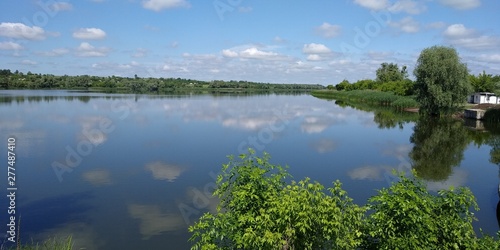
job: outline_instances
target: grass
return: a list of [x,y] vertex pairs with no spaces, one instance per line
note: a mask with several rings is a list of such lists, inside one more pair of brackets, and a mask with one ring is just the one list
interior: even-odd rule
[[406,96],[400,96],[396,95],[391,92],[386,92],[370,90],[357,90],[349,91],[321,90],[319,91],[313,91],[311,94],[316,97],[320,98],[324,98],[340,100],[346,101],[363,102],[378,105],[385,106],[389,106],[401,110],[407,108],[413,108],[418,107],[418,103],[416,101],[414,97]]
[[72,236],[68,236],[68,237],[64,239],[56,238],[56,237],[48,239],[41,243],[35,243],[33,242],[28,244],[24,244],[20,243],[16,246],[12,246],[7,248],[1,247],[0,249],[4,250],[69,250],[73,249],[73,243]]

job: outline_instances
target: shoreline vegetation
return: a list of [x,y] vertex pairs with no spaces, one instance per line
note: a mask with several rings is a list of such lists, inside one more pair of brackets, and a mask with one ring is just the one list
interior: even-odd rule
[[205,81],[189,79],[175,78],[166,78],[140,77],[136,75],[134,77],[106,76],[108,77],[84,75],[70,76],[66,75],[62,76],[57,76],[50,74],[35,74],[30,72],[26,73],[17,71],[13,72],[7,68],[0,71],[0,89],[28,89],[32,90],[45,89],[54,89],[96,91],[110,93],[169,93],[179,91],[183,92],[188,91],[203,91],[207,93],[238,92],[249,92],[270,91],[274,92],[289,91],[294,91],[299,92],[323,89],[326,87],[319,84],[290,84],[268,83],[245,81],[227,81],[219,80]]
[[0,249],[11,250],[72,250],[74,244],[72,236],[68,236],[64,238],[58,238],[56,237],[50,238],[40,243],[41,242],[32,242],[34,241],[27,243],[18,243],[9,247],[4,248],[4,246],[0,244]]
[[392,107],[399,111],[412,108],[418,108],[418,103],[413,96],[403,96],[397,95],[391,92],[386,92],[374,90],[355,90],[347,91],[325,90],[316,90],[311,92],[311,95],[318,98],[329,99],[333,99],[342,101],[347,102],[353,102],[357,103],[361,102],[381,106]]

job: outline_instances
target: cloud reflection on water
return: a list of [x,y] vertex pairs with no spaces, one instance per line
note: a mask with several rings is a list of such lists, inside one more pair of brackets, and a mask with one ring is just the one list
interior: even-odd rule
[[165,232],[171,231],[175,231],[185,227],[183,218],[178,214],[170,213],[166,213],[162,212],[160,206],[156,205],[151,205],[129,204],[128,207],[128,212],[131,217],[140,221],[139,226],[139,230],[143,240],[147,240],[153,236],[160,235]]
[[145,168],[152,173],[154,179],[159,180],[166,180],[169,182],[174,182],[181,174],[181,173],[185,171],[185,169],[179,166],[165,163],[160,161],[156,161],[158,162],[153,162],[146,165]]
[[109,170],[103,169],[95,169],[97,170],[92,170],[85,172],[82,174],[82,178],[86,181],[95,186],[101,186],[108,185],[112,183]]

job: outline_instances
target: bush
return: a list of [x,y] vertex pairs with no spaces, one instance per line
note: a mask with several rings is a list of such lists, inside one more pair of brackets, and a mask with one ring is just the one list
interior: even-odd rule
[[[465,188],[438,191],[437,195],[430,194],[420,178],[414,177],[406,177],[403,173],[399,174],[399,181],[388,188],[380,190],[377,195],[369,199],[369,205],[362,207],[357,206],[342,188],[338,180],[326,193],[322,185],[307,178],[298,182],[292,180],[290,184],[285,184],[285,179],[290,177],[285,168],[268,163],[270,157],[266,152],[262,158],[257,157],[252,149],[249,154],[240,156],[241,162],[234,162],[232,156],[229,163],[223,165],[222,172],[217,179],[217,186],[214,194],[221,198],[216,214],[206,213],[188,230],[194,234],[189,239],[195,243],[192,249],[499,249],[500,245],[498,240],[488,236],[478,239],[472,227],[473,215],[470,208],[478,209],[474,196],[469,189]],[[370,210],[368,218],[363,214]]]
[[491,109],[487,109],[483,117],[484,121],[489,122],[499,122],[500,120],[500,109],[496,108],[489,108]]
[[232,157],[229,163],[223,166],[222,173],[217,180],[217,187],[215,193],[221,200],[217,214],[204,214],[197,223],[188,229],[193,234],[190,240],[195,242],[193,249],[354,249],[361,245],[361,226],[364,209],[354,204],[341,187],[340,182],[335,182],[333,187],[328,189],[329,194],[324,193],[324,187],[318,183],[311,183],[309,179],[285,185],[284,179],[290,176],[283,167],[268,164],[269,155],[265,154],[262,158],[256,157],[250,149],[250,154],[240,156],[242,162],[233,162]]
[[[479,242],[472,227],[473,213],[468,209],[473,208],[478,211],[478,207],[472,192],[467,188],[461,188],[456,191],[452,189],[439,191],[437,197],[430,194],[421,180],[417,178],[408,178],[400,174],[400,181],[388,188],[380,190],[378,195],[369,199],[369,207],[373,212],[367,220],[367,232],[370,237],[365,247],[379,249],[479,249]],[[494,241],[487,244],[499,244]]]

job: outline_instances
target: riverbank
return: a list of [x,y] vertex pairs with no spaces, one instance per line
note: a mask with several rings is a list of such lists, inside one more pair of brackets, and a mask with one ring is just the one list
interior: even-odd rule
[[396,95],[391,92],[386,92],[371,90],[357,90],[347,91],[325,90],[317,90],[311,92],[311,96],[312,95],[318,98],[332,99],[344,101],[348,101],[361,102],[383,106],[393,107],[398,110],[407,110],[416,111],[418,107],[418,103],[413,96],[400,96]]

